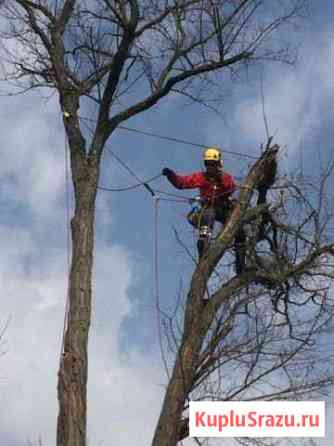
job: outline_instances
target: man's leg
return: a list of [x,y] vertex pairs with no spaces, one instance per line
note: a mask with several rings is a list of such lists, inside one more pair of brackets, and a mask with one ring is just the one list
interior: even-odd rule
[[199,259],[203,256],[209,247],[210,241],[212,234],[215,218],[215,212],[213,208],[203,208],[200,212],[198,225],[199,233],[199,238],[197,244]]
[[[246,235],[242,226],[238,231],[235,237],[235,245],[234,245],[236,260],[235,265],[236,269],[236,273],[239,274],[245,269],[246,263]],[[224,225],[226,221],[229,217],[233,210],[234,203],[232,202],[235,200],[227,200],[224,204],[216,210],[216,219]]]
[[187,218],[188,222],[195,228],[199,231],[199,237],[197,242],[197,246],[199,257],[202,257],[208,246],[208,239],[211,234],[209,227],[210,219],[208,214],[207,209],[203,208],[199,209],[195,208],[188,213]]
[[231,200],[230,199],[226,199],[219,207],[216,207],[215,212],[215,219],[221,223],[224,226],[230,215],[233,209],[233,204]]

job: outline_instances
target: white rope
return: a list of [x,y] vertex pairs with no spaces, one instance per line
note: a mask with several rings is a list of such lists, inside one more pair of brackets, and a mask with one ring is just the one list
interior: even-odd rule
[[65,153],[64,165],[65,171],[65,184],[66,204],[65,208],[66,228],[66,237],[67,271],[67,287],[66,300],[64,320],[62,334],[61,346],[61,350],[60,355],[64,354],[65,340],[65,335],[68,324],[69,304],[70,282],[71,256],[71,244],[70,221],[70,191],[69,184],[70,176],[69,147],[66,132],[65,135],[65,145],[64,143]]

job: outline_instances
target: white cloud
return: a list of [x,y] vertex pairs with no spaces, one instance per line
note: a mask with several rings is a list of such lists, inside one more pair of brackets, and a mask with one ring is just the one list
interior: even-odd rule
[[[270,133],[276,133],[276,137],[282,146],[287,145],[290,147],[298,144],[305,131],[304,124],[305,117],[304,112],[307,100],[305,93],[305,86],[298,74],[289,72],[290,73],[271,79],[270,84],[267,89],[265,97],[265,109],[270,128]],[[261,100],[257,97],[244,102],[239,105],[236,110],[236,118],[244,134],[253,141],[262,142],[265,136],[265,131],[262,110],[262,105]]]
[[[67,271],[66,254],[63,249],[65,233],[48,234],[49,228],[65,227],[64,199],[65,195],[64,134],[55,98],[45,103],[34,95],[28,100],[21,97],[4,99],[0,143],[3,148],[0,170],[2,180],[1,201],[7,204],[6,217],[12,224],[0,224],[0,278],[2,285],[2,296],[0,326],[11,316],[11,321],[6,333],[6,355],[0,357],[0,395],[2,407],[7,409],[0,411],[0,443],[9,446],[24,445],[29,438],[36,443],[40,435],[44,444],[55,444],[57,411],[57,375],[64,317]],[[108,246],[100,241],[102,236],[110,233],[111,213],[98,210],[97,224],[99,228],[95,253],[93,311],[89,348],[88,421],[90,444],[95,445],[99,442],[121,444],[148,443],[152,433],[154,416],[158,413],[162,388],[157,385],[161,382],[160,367],[155,367],[153,358],[132,350],[126,355],[119,350],[119,339],[122,321],[132,312],[127,290],[134,279],[131,255],[121,247]],[[112,199],[109,194],[99,194],[98,207],[108,209]],[[40,245],[44,233],[48,233],[47,248]],[[114,177],[117,169],[108,169],[108,176]],[[25,218],[27,214],[33,217],[34,225]]]
[[[44,216],[59,210],[59,202],[64,191],[64,179],[65,175],[64,164],[64,137],[63,132],[59,130],[57,121],[59,117],[53,112],[53,123],[49,122],[50,107],[56,108],[54,103],[47,106],[31,107],[19,107],[20,102],[16,100],[13,105],[8,105],[8,114],[1,117],[2,127],[0,138],[0,143],[3,148],[2,153],[2,161],[0,167],[0,176],[11,183],[5,191],[7,199],[20,205],[24,204],[31,211],[39,214],[43,212]],[[14,117],[12,107],[16,108]]]
[[[56,367],[57,355],[60,349],[60,335],[64,294],[64,275],[62,253],[43,265],[36,263],[36,256],[37,248],[28,232],[18,228],[7,228],[1,227],[0,237],[3,248],[0,263],[0,274],[6,278],[3,282],[2,292],[6,298],[2,302],[2,315],[11,315],[12,319],[6,334],[7,340],[7,353],[1,360],[1,372],[4,384],[1,390],[1,397],[7,411],[2,411],[0,417],[0,424],[4,431],[15,432],[17,441],[22,443],[28,438],[50,429],[51,421],[50,415],[55,409],[56,400],[55,389]],[[47,308],[45,302],[52,300],[55,304],[51,308]]]
[[[265,111],[270,133],[282,147],[287,146],[290,161],[302,143],[310,139],[315,128],[320,128],[323,119],[327,114],[333,103],[334,89],[333,73],[334,69],[334,33],[326,31],[312,34],[312,41],[307,40],[304,47],[300,49],[300,56],[296,65],[292,67],[279,64],[266,69],[263,83]],[[239,86],[239,91],[234,91],[236,100],[230,108],[231,113],[227,117],[229,125],[225,132],[224,139],[230,146],[232,142],[256,151],[262,142],[266,140],[265,126],[263,118],[260,79],[250,92],[250,85],[247,86],[248,96],[242,96],[247,91]],[[208,127],[208,134],[214,139],[212,135],[216,135],[219,142],[222,133],[221,126],[221,119],[212,120]],[[233,146],[228,148],[233,150]]]
[[[17,444],[23,444],[27,438],[36,440],[40,434],[45,444],[54,444],[57,409],[56,383],[61,340],[66,282],[66,264],[63,253],[59,252],[46,262],[40,264],[35,256],[37,247],[27,231],[14,228],[0,227],[2,254],[0,261],[0,275],[3,279],[3,294],[2,315],[13,315],[7,334],[7,354],[1,358],[1,374],[5,383],[0,390],[2,403],[6,410],[0,413],[1,432],[14,432]],[[131,282],[131,264],[129,255],[124,249],[98,246],[96,256],[94,310],[89,349],[90,356],[88,395],[89,433],[93,445],[103,440],[107,443],[130,444],[139,439],[147,443],[152,432],[154,417],[158,412],[162,388],[157,385],[161,380],[159,368],[151,358],[145,357],[135,351],[125,355],[119,350],[118,340],[122,320],[132,310],[126,293]],[[25,258],[34,258],[27,273],[25,266]]]
[[[15,446],[24,444],[27,437],[36,440],[40,434],[46,445],[55,443],[57,404],[56,385],[66,291],[66,253],[50,246],[48,258],[40,256],[41,247],[37,245],[33,226],[22,229],[25,222],[13,215],[13,222],[19,220],[20,226],[0,226],[0,278],[2,285],[1,313],[3,321],[12,314],[12,320],[6,335],[8,340],[6,356],[0,357],[0,396],[4,410],[0,410],[0,443]],[[99,242],[96,246],[95,280],[92,322],[89,349],[88,421],[91,445],[104,444],[137,445],[148,444],[153,432],[155,420],[159,413],[164,380],[159,359],[133,350],[126,355],[119,350],[119,337],[124,319],[133,311],[128,298],[128,290],[134,279],[132,254],[120,247],[106,245]],[[64,134],[59,122],[58,107],[53,100],[43,106],[19,98],[4,102],[7,114],[1,116],[2,127],[0,143],[3,148],[0,169],[2,198],[16,203],[20,210],[30,209],[42,227],[47,222],[56,220],[64,224]],[[311,60],[294,71],[279,72],[266,82],[266,109],[272,132],[278,128],[277,140],[294,148],[307,133],[310,124],[318,121],[323,104],[333,99],[333,68],[334,38],[322,35],[323,45],[313,44],[319,48]],[[259,97],[249,99],[237,107],[235,117],[235,130],[257,144],[265,138]],[[99,231],[110,231],[111,214],[107,212],[99,215]],[[103,209],[112,197],[100,194],[98,204]],[[213,122],[209,140],[214,140],[212,133],[221,133],[221,126]],[[11,433],[12,445],[2,441],[4,433]],[[118,184],[113,171],[107,174]],[[167,111],[171,105],[168,101],[165,106]]]

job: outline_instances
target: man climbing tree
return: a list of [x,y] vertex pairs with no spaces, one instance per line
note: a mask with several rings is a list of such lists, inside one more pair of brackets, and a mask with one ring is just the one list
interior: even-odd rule
[[[334,256],[334,243],[328,242],[332,231],[328,225],[332,211],[326,210],[324,193],[326,181],[333,172],[334,163],[330,164],[319,180],[319,188],[316,192],[313,183],[310,188],[287,181],[278,188],[284,190],[291,209],[298,212],[287,212],[280,191],[274,198],[274,203],[258,203],[258,190],[266,184],[268,190],[274,184],[277,162],[278,147],[269,138],[266,149],[250,169],[240,189],[238,199],[227,222],[201,262],[197,265],[184,300],[183,334],[177,339],[179,321],[167,320],[164,326],[169,326],[167,340],[175,339],[175,359],[153,441],[153,446],[174,446],[188,435],[188,417],[189,401],[206,399],[226,401],[240,400],[306,399],[321,395],[334,383],[333,368],[329,366],[324,369],[319,361],[322,353],[317,343],[321,336],[327,336],[334,319],[334,307],[330,292],[334,279],[332,267]],[[247,236],[247,267],[241,274],[233,276],[221,260],[228,255],[229,247],[241,223],[250,227]],[[270,226],[263,231],[262,222],[264,216],[269,214]],[[333,365],[333,355],[326,350],[326,356]],[[241,444],[252,445],[252,441],[243,440]],[[204,297],[209,290],[210,299],[205,302]],[[218,284],[215,275],[220,264]]]
[[[188,220],[199,232],[199,238],[197,244],[199,257],[202,257],[209,247],[215,220],[218,221],[224,225],[233,207],[230,197],[236,189],[236,185],[233,176],[223,170],[223,162],[222,155],[219,149],[215,147],[206,149],[203,155],[203,160],[206,171],[202,172],[198,172],[185,176],[178,175],[172,170],[168,168],[164,168],[162,172],[175,187],[179,189],[186,189],[199,188],[201,199],[201,209],[195,208],[188,215]],[[242,227],[237,233],[235,238],[236,252],[236,272],[241,273],[245,265],[244,245],[245,239],[245,235]]]

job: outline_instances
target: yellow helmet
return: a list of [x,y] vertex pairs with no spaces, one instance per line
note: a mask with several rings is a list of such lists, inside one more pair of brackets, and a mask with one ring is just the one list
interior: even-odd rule
[[206,150],[205,151],[203,155],[203,160],[206,161],[216,161],[218,162],[222,160],[221,152],[217,148],[213,147],[211,147]]

